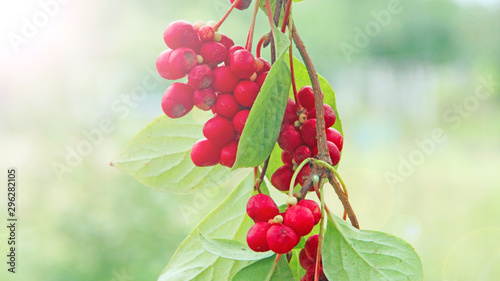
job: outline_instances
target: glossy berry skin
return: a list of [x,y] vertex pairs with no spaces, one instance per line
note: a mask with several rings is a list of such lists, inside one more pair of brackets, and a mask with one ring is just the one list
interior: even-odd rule
[[267,71],[265,72],[264,72],[258,75],[255,81],[255,82],[261,89],[263,85],[268,74],[268,71]]
[[[328,128],[334,125],[336,120],[336,116],[335,112],[332,107],[326,104],[323,104],[324,112],[325,127]],[[316,119],[316,109],[313,107],[308,113],[307,117],[309,118],[307,119]]]
[[234,47],[234,41],[227,36],[223,34],[219,34],[221,35],[221,40],[218,42],[225,46],[226,50],[229,50],[233,45]]
[[281,191],[288,191],[290,187],[291,180],[293,176],[294,172],[292,166],[290,165],[283,165],[275,171],[271,177],[271,182],[273,186],[277,189]]
[[313,215],[314,219],[314,225],[316,225],[321,219],[321,209],[320,207],[315,201],[307,199],[303,199],[297,203],[297,205],[305,207],[309,209]]
[[193,102],[196,107],[204,111],[207,111],[211,109],[215,103],[217,98],[214,90],[210,88],[206,88],[204,89],[194,91],[193,98]]
[[234,138],[235,134],[231,121],[227,119],[220,116],[215,116],[206,122],[203,128],[203,135],[208,139],[220,146],[228,145]]
[[193,96],[194,90],[189,86],[185,84],[181,83],[174,83],[166,89],[163,95],[161,104],[163,110],[165,114],[171,118],[179,118],[185,115],[190,112],[194,105],[193,102]]
[[197,54],[191,48],[182,47],[172,51],[172,53],[169,58],[169,62],[171,70],[175,73],[186,75],[193,67],[197,65]]
[[164,78],[170,80],[176,80],[181,78],[185,76],[181,73],[177,73],[172,70],[170,66],[169,59],[173,51],[169,49],[164,51],[158,56],[156,63],[156,67],[159,74]]
[[228,66],[222,66],[214,69],[213,71],[214,79],[212,83],[212,88],[216,91],[222,93],[232,93],[237,85],[241,80],[230,70],[232,69]]
[[299,242],[299,238],[293,229],[283,224],[273,224],[269,229],[266,236],[268,244],[271,250],[276,253],[280,254],[284,254],[292,250]]
[[310,260],[316,261],[317,251],[318,250],[319,236],[318,234],[314,234],[316,235],[311,235],[306,241],[304,248],[305,251]]
[[294,129],[286,129],[281,131],[279,136],[278,139],[278,144],[280,148],[290,153],[294,153],[292,152],[298,147],[303,144],[302,138],[301,137],[301,133]]
[[308,208],[299,205],[290,206],[286,211],[284,218],[284,224],[292,228],[298,236],[303,236],[309,234],[312,230],[314,226],[314,217],[312,213]]
[[305,145],[301,145],[294,150],[293,157],[293,159],[297,165],[301,163],[306,159],[312,156],[312,155],[311,151],[309,147]]
[[255,60],[254,56],[246,49],[241,49],[243,50],[238,50],[231,54],[230,55],[230,65],[231,69],[235,74],[238,78],[246,79],[250,78],[256,71],[257,66]]
[[187,47],[196,50],[199,48],[199,39],[198,34],[194,27],[189,22],[181,20],[172,22],[168,25],[165,31],[163,36],[165,42],[169,48],[174,49],[182,47]]
[[234,91],[234,96],[238,103],[243,106],[246,107],[251,107],[255,101],[260,90],[260,87],[254,82],[248,80],[244,80],[240,82],[239,82],[235,88]]
[[206,139],[203,139],[196,142],[193,146],[191,153],[191,157],[192,161],[196,166],[200,167],[213,166],[219,163],[220,157],[220,147],[211,141]]
[[220,155],[220,164],[227,167],[231,168],[234,164],[236,159],[238,145],[238,141],[234,140],[227,145],[221,148]]
[[[315,105],[313,88],[310,86],[304,86],[299,90],[298,94],[298,98],[300,102],[301,105],[309,111],[313,109]],[[323,93],[322,96],[323,98]]]
[[[338,164],[340,160],[341,156],[340,152],[336,145],[333,142],[327,141],[327,146],[328,148],[331,161],[334,166]],[[316,156],[318,153],[318,149],[316,145],[312,150],[313,155]]]
[[215,41],[208,41],[201,46],[200,54],[203,58],[205,63],[209,64],[216,65],[224,61],[226,58],[227,51],[224,45]]
[[293,161],[293,155],[288,152],[284,151],[282,151],[281,158],[282,162],[287,165],[293,165],[292,159]]
[[247,214],[256,222],[266,222],[274,217],[279,214],[279,210],[276,204],[270,196],[263,194],[258,194],[251,197],[247,203],[246,210]]
[[299,261],[301,266],[306,270],[310,267],[315,265],[315,261],[311,260],[307,255],[304,249],[302,249],[299,254]]
[[284,124],[294,124],[294,122],[298,120],[296,103],[290,98],[288,98],[284,116],[283,121]]
[[199,39],[202,41],[208,41],[213,40],[215,35],[215,31],[213,27],[208,25],[204,25],[199,28],[198,33]]
[[[317,146],[316,130],[317,120],[315,119],[308,119],[301,127],[301,132],[300,132],[303,142],[310,147],[311,147],[311,150],[314,150],[314,147]],[[315,155],[314,153],[313,151],[313,155]]]
[[326,131],[326,136],[327,140],[333,142],[337,147],[339,151],[342,151],[343,145],[343,138],[339,131],[333,128],[328,128]]
[[[253,0],[240,0],[240,2],[234,7],[239,10],[243,10],[247,9],[250,5],[252,1]],[[230,0],[231,4],[232,4],[236,1],[234,0]]]
[[269,223],[265,222],[258,222],[252,226],[249,230],[247,234],[247,243],[250,248],[251,249],[256,252],[265,252],[270,250],[267,240],[267,233],[269,229],[271,226]]
[[213,108],[215,113],[230,120],[231,121],[238,111],[240,111],[240,106],[235,99],[233,95],[229,94],[220,94],[217,98],[216,102]]
[[206,64],[202,64],[193,67],[188,74],[188,85],[195,89],[202,89],[206,88],[210,86],[213,80],[213,76],[212,69]]
[[242,46],[240,45],[236,45],[232,44],[234,45],[227,49],[227,56],[225,61],[225,65],[228,66],[230,65],[230,59],[236,51],[240,50],[244,50],[246,49]]
[[241,110],[233,117],[232,124],[233,122],[233,126],[237,134],[241,134],[244,128],[246,121],[247,121],[250,110]]

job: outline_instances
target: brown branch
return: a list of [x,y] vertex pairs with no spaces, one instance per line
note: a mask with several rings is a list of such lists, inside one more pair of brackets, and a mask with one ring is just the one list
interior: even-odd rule
[[340,183],[336,177],[334,176],[336,175],[331,175],[329,178],[329,182],[333,187],[343,206],[348,215],[351,222],[351,223],[354,227],[359,229],[359,224],[356,216],[346,196],[341,187]]
[[[277,0],[274,14],[273,21],[275,26],[278,26],[281,13],[282,0]],[[274,37],[272,34],[272,31],[270,31],[269,35],[271,46],[271,64],[273,64],[276,60],[276,50],[275,46]],[[263,46],[266,47],[266,45]]]

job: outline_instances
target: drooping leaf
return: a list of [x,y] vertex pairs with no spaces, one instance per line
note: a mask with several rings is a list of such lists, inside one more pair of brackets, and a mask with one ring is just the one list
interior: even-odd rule
[[254,167],[259,165],[266,160],[271,152],[278,137],[289,91],[291,83],[289,68],[283,59],[290,42],[284,34],[277,32],[277,49],[278,59],[272,67],[251,110],[240,139],[238,147],[237,157],[233,169],[244,167]]
[[389,281],[398,280],[419,281],[423,279],[422,267],[421,260],[411,245],[399,238],[382,232],[361,230],[355,229],[342,219],[335,216],[330,216],[328,222],[327,228],[322,249],[323,264],[324,272],[329,280],[338,280],[345,281],[364,280],[368,281],[383,280]]
[[191,113],[180,119],[171,119],[164,115],[157,118],[149,124],[133,138],[125,150],[112,165],[131,175],[144,185],[156,190],[167,191],[175,193],[186,193],[199,192],[205,189],[217,186],[226,181],[232,174],[229,169],[220,165],[209,167],[197,167],[191,162],[190,153],[193,144],[203,137],[202,131],[203,125],[208,118],[201,118],[197,121]]
[[[259,261],[248,266],[239,271],[233,279],[233,281],[243,281],[268,280],[266,279],[271,272],[274,263],[276,258],[276,254],[272,256],[267,258]],[[273,273],[270,281],[287,281],[296,280],[293,275],[287,262],[285,255],[282,255],[279,260]]]
[[225,258],[234,260],[247,261],[253,261],[263,259],[274,255],[274,253],[270,251],[266,252],[255,252],[248,247],[246,243],[244,244],[240,242],[232,240],[216,238],[211,238],[207,237],[201,233],[199,233],[199,238],[204,249],[209,252],[215,255]]
[[245,214],[246,208],[246,204],[252,193],[253,188],[253,175],[249,175],[243,180],[227,198],[196,226],[185,240],[181,244],[159,277],[158,281],[212,280],[228,281],[232,279],[239,270],[252,263],[248,261],[239,261],[222,258],[209,252],[204,249],[198,235],[198,231],[208,236],[237,241],[244,243],[247,231],[253,224],[252,220]]

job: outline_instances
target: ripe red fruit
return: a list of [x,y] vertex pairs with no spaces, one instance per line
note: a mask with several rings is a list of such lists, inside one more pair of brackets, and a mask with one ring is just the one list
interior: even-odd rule
[[293,165],[292,159],[293,161],[293,155],[288,152],[284,151],[282,151],[281,158],[282,162],[285,164],[289,165]]
[[166,79],[172,80],[176,80],[182,78],[184,75],[181,73],[177,73],[172,70],[170,66],[169,59],[171,55],[172,51],[172,50],[169,49],[164,51],[158,56],[156,63],[157,70],[160,75],[161,76]]
[[246,121],[247,121],[250,110],[241,110],[234,116],[232,121],[235,131],[239,134],[241,134],[244,128]]
[[232,93],[240,80],[231,70],[230,66],[222,66],[214,69],[213,71],[214,79],[212,83],[212,88],[216,91],[222,93]]
[[206,122],[203,128],[203,135],[208,139],[220,146],[223,146],[230,143],[234,139],[235,133],[234,128],[233,130],[232,122],[227,119],[220,116],[215,116]]
[[297,165],[301,163],[306,159],[312,156],[312,155],[311,151],[309,147],[305,145],[301,145],[294,150],[293,157],[293,159]]
[[189,86],[185,84],[181,83],[174,83],[166,89],[163,95],[162,100],[162,108],[165,114],[171,118],[179,118],[187,114],[193,107],[193,94],[194,90]]
[[204,111],[207,111],[211,109],[215,103],[217,98],[214,90],[210,88],[204,88],[206,89],[196,90],[193,95],[193,102],[196,107]]
[[209,25],[205,25],[201,27],[200,27],[198,31],[198,35],[201,41],[208,41],[213,40],[215,35],[215,31],[213,27]]
[[213,108],[214,112],[217,114],[230,120],[232,120],[235,115],[240,109],[240,107],[233,95],[229,94],[220,94],[217,98],[216,102]]
[[[253,0],[240,0],[240,2],[234,7],[239,10],[243,10],[247,9],[250,5],[252,1]],[[230,0],[231,4],[232,4],[236,1],[234,0]]]
[[[316,128],[317,120],[315,119],[309,119],[301,126],[301,130],[300,132],[303,142],[307,145],[313,150],[317,146],[317,142],[316,133],[317,135]],[[313,155],[315,155],[314,153],[313,151]]]
[[189,22],[180,20],[172,22],[168,25],[163,35],[165,42],[169,48],[174,49],[182,47],[187,47],[196,50],[199,48],[199,40],[197,31],[194,28]]
[[222,62],[226,59],[226,53],[227,55],[226,49],[224,45],[215,41],[208,41],[201,46],[200,54],[203,58],[204,63],[216,65]]
[[[336,145],[333,142],[327,141],[327,146],[328,148],[331,161],[334,166],[338,164],[340,160],[341,157],[340,152]],[[316,156],[318,153],[318,149],[316,145],[312,150],[313,155]]]
[[256,252],[265,252],[270,250],[267,240],[267,233],[269,229],[271,226],[269,223],[265,222],[258,222],[252,226],[249,230],[246,237],[247,243],[250,248],[251,249]]
[[[306,274],[302,277],[300,281],[314,281],[315,279],[315,266],[314,266],[307,268]],[[322,264],[320,264],[319,273],[319,277],[318,281],[328,281],[324,273]]]
[[333,142],[337,147],[339,151],[342,151],[343,145],[343,138],[340,132],[337,130],[333,128],[328,128],[326,131],[326,136],[327,140]]
[[195,89],[202,89],[206,88],[210,86],[213,80],[213,76],[212,69],[206,64],[201,64],[203,65],[198,65],[192,68],[189,73],[188,76],[188,85],[189,85]]
[[306,253],[307,257],[315,262],[316,260],[318,247],[319,239],[319,235],[317,234],[310,236],[306,241],[304,248],[304,249]]
[[314,217],[312,213],[308,208],[299,205],[290,206],[286,211],[284,218],[284,224],[292,228],[298,236],[303,236],[309,234],[312,230],[314,226]]
[[[324,109],[324,113],[325,127],[328,128],[334,125],[334,124],[336,120],[336,116],[335,112],[332,107],[326,104],[323,104]],[[313,107],[308,113],[307,117],[309,118],[307,119],[316,119],[316,109]]]
[[273,252],[280,254],[284,254],[292,250],[299,242],[299,238],[293,229],[283,224],[273,224],[269,229],[266,236],[269,247]]
[[321,209],[320,207],[315,201],[307,199],[303,199],[297,203],[297,205],[305,207],[309,209],[313,215],[314,219],[314,224],[316,225],[321,219]]
[[279,168],[275,171],[271,177],[271,182],[273,186],[277,189],[281,191],[288,191],[290,187],[291,180],[293,176],[294,172],[292,166],[290,165],[284,165]]
[[246,49],[241,49],[243,50],[238,50],[231,54],[229,58],[230,60],[230,66],[232,71],[240,78],[247,79],[251,77],[256,71],[257,66],[255,60],[254,56]]
[[260,68],[258,69],[257,70],[257,74],[261,74],[262,73],[270,70],[271,66],[271,64],[265,59],[261,57],[255,58],[262,63]]
[[193,146],[191,153],[191,158],[194,164],[199,167],[213,166],[219,163],[220,155],[220,147],[211,141],[206,139],[203,139],[196,142]]
[[234,45],[234,44],[228,49],[227,50],[227,56],[225,61],[225,65],[228,66],[230,65],[230,59],[234,53],[235,52],[239,50],[244,50],[246,49],[242,46],[240,45]]
[[193,67],[197,65],[197,54],[191,48],[182,47],[177,49],[173,50],[169,58],[169,62],[171,70],[175,73],[183,74],[183,76],[187,74]]
[[296,103],[290,98],[288,98],[286,107],[283,120],[283,123],[288,124],[293,124],[298,120]]
[[[298,98],[300,102],[301,105],[309,111],[309,110],[313,109],[315,104],[314,99],[314,95],[313,88],[310,86],[304,86],[299,90],[298,94]],[[323,98],[323,93],[322,96]]]
[[229,50],[233,45],[234,47],[234,41],[227,36],[223,34],[219,34],[221,35],[221,40],[218,42],[225,46],[226,50]]
[[[309,165],[305,165],[299,172],[297,176],[296,183],[301,184],[299,185],[303,186],[311,171],[311,169]],[[313,189],[309,190],[312,191],[313,191]]]
[[220,164],[227,167],[231,168],[234,164],[236,159],[238,145],[238,141],[235,140],[233,141],[227,145],[221,148],[220,155]]
[[234,91],[234,96],[238,103],[243,106],[246,107],[251,107],[253,104],[260,90],[260,87],[254,82],[248,80],[244,80],[240,82],[239,82],[235,88]]
[[302,249],[299,254],[299,261],[301,266],[306,270],[310,267],[315,265],[315,262],[308,257],[304,249]]
[[293,129],[287,129],[281,130],[280,134],[278,138],[278,144],[280,148],[288,152],[293,153],[294,150],[298,147],[303,144],[302,138],[301,137],[301,133],[299,133],[295,128]]
[[246,211],[249,216],[256,222],[267,221],[273,218],[279,214],[279,210],[276,204],[270,196],[263,194],[258,194],[251,197],[248,202],[246,207]]
[[262,73],[258,75],[255,81],[259,87],[262,87],[268,74],[268,71],[264,72],[262,72]]

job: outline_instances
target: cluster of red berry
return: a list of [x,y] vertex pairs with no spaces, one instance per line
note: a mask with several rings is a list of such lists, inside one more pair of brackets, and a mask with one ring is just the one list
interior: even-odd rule
[[[278,145],[283,150],[281,158],[284,165],[277,169],[273,174],[271,178],[271,182],[278,190],[285,191],[289,190],[291,180],[295,170],[299,164],[307,158],[318,155],[316,125],[317,127],[316,113],[314,101],[314,93],[312,87],[308,86],[303,86],[298,93],[298,97],[300,104],[303,108],[302,112],[297,113],[297,106],[295,102],[289,98],[287,104],[278,141]],[[332,107],[323,103],[327,143],[330,157],[333,165],[337,165],[340,160],[340,154],[343,144],[343,138],[339,131],[331,127],[336,122],[336,114]],[[307,178],[310,172],[310,168],[307,164],[299,172],[294,186],[298,184],[302,185]]]
[[[319,235],[317,234],[309,237],[305,244],[304,248],[300,251],[299,258],[300,265],[306,270],[306,274],[301,278],[301,281],[313,281],[315,273],[315,266],[317,258]],[[321,259],[321,255],[320,254],[319,279],[321,281],[327,279],[323,271],[323,267]]]
[[255,223],[249,230],[247,234],[247,244],[254,251],[259,252],[272,251],[279,254],[289,253],[299,242],[301,237],[310,233],[315,225],[321,220],[321,210],[318,204],[311,200],[304,199],[297,203],[297,201],[290,203],[288,208],[284,213],[280,213],[278,208],[272,198],[264,194],[258,194],[251,197],[247,204],[246,211],[249,216],[253,219]]
[[[175,80],[187,76],[188,83],[175,83],[168,87],[162,98],[162,108],[165,114],[172,118],[178,118],[184,116],[195,106],[202,110],[207,111],[211,109],[215,116],[206,122],[203,128],[203,134],[206,138],[195,143],[191,151],[191,159],[196,166],[212,166],[219,163],[228,167],[232,167],[235,161],[238,142],[251,108],[271,67],[268,61],[262,58],[256,58],[242,46],[234,44],[233,40],[223,34],[218,33],[215,27],[215,22],[198,22],[193,25],[183,20],[170,23],[163,34],[166,45],[171,48],[161,53],[156,62],[157,69],[160,75],[166,79]],[[240,5],[247,1],[239,1]]]

